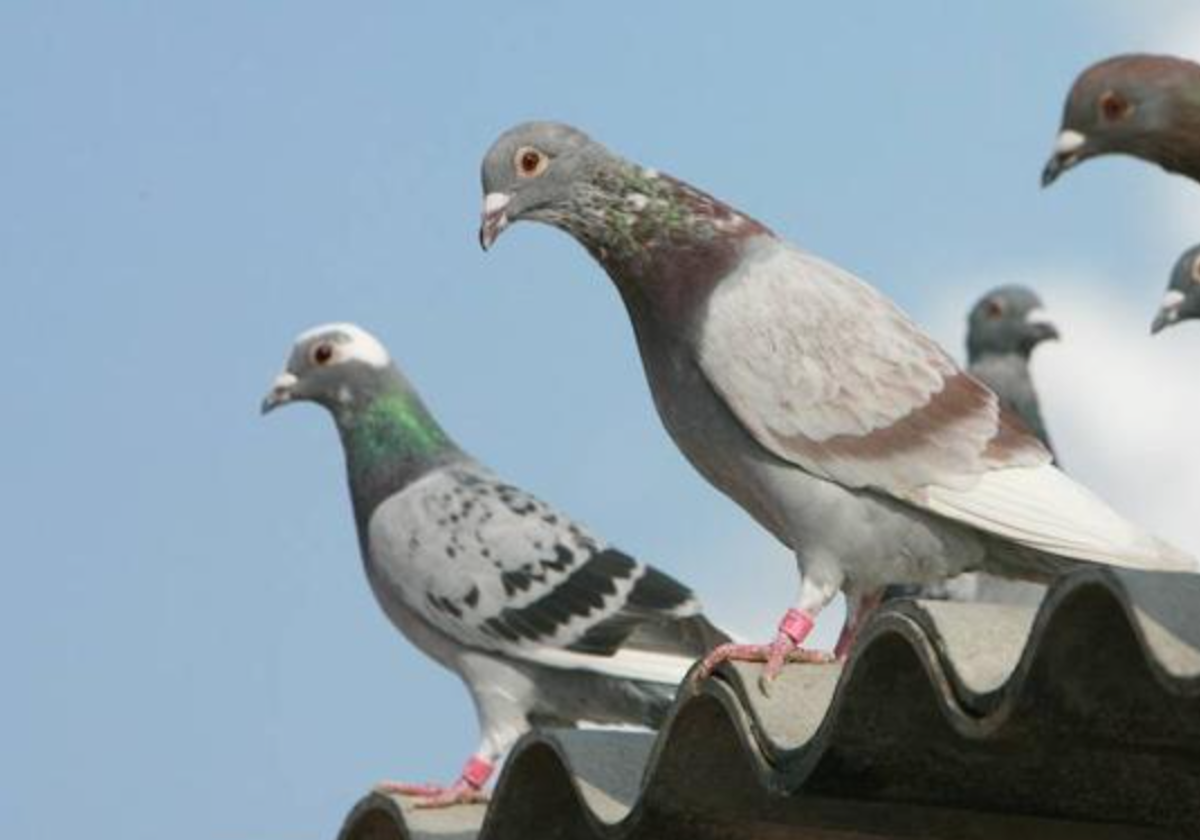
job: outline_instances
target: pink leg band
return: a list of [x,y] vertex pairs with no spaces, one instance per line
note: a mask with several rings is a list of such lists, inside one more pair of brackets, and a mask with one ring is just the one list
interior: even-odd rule
[[807,612],[794,608],[788,610],[781,621],[778,630],[792,640],[797,645],[801,644],[814,627],[815,621],[813,616]]
[[477,756],[472,756],[465,765],[461,775],[461,780],[475,790],[479,790],[483,788],[493,771],[493,765],[488,761]]

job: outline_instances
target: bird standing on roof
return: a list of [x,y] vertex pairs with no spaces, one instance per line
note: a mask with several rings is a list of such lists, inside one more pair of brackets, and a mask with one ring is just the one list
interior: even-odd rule
[[460,449],[440,427],[377,338],[351,323],[317,327],[298,337],[285,367],[262,404],[263,413],[296,401],[314,402],[331,412],[343,444],[360,545],[371,588],[387,616],[415,646],[460,676],[473,698],[482,732],[482,742],[456,782],[447,786],[383,783],[382,790],[418,797],[420,805],[441,806],[477,800],[497,761],[521,735],[538,725],[573,726],[580,722],[655,726],[662,721],[679,682],[696,658],[728,639],[705,619],[692,592],[675,580],[613,548],[558,511],[499,478]]
[[1155,334],[1184,320],[1200,318],[1200,245],[1196,245],[1184,252],[1174,266],[1167,289],[1157,314],[1151,326],[1151,332]]
[[1052,154],[1042,173],[1043,186],[1053,183],[1062,173],[1088,159],[1107,154],[1128,154],[1159,165],[1164,169],[1200,181],[1200,64],[1175,56],[1134,54],[1112,57],[1091,66],[1079,75],[1067,96],[1060,130]]
[[853,275],[780,239],[761,223],[687,183],[621,158],[577,129],[559,123],[535,122],[516,126],[497,138],[481,164],[484,201],[480,240],[485,249],[515,220],[532,220],[556,226],[577,239],[610,275],[628,311],[657,409],[670,435],[696,469],[794,551],[801,576],[800,592],[769,645],[723,645],[706,660],[706,669],[730,658],[766,662],[761,681],[765,689],[787,660],[822,661],[829,655],[800,649],[819,613],[840,589],[847,595],[848,618],[834,655],[844,656],[863,617],[889,584],[935,582],[971,570],[1042,581],[1087,563],[1147,569],[1194,570],[1194,561],[1132,525],[1052,465],[1050,455],[988,388],[966,373],[889,300]]

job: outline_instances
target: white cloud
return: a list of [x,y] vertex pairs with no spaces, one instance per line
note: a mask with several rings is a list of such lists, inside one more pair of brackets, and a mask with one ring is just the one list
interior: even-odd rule
[[1124,0],[1110,0],[1105,12],[1112,20],[1114,30],[1118,31],[1128,43],[1127,52],[1139,51],[1176,54],[1195,58],[1200,56],[1200,8],[1191,0],[1139,0],[1135,4]]
[[[1200,378],[1195,374],[1200,355],[1200,325],[1186,323],[1152,338],[1147,329],[1154,312],[1115,291],[1121,284],[1113,279],[1037,270],[1009,274],[1038,290],[1064,337],[1060,343],[1044,345],[1035,355],[1033,370],[1047,424],[1067,471],[1098,493],[1126,517],[1200,556],[1200,529],[1197,525],[1197,501],[1200,497],[1200,449],[1197,445],[1197,420],[1200,416]],[[966,311],[977,295],[1009,278],[989,278],[941,301],[938,310],[921,319],[945,347],[962,348]]]

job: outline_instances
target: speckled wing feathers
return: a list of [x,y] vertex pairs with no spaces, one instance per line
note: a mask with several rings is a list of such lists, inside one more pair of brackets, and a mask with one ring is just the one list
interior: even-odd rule
[[[370,524],[371,556],[395,576],[394,587],[430,624],[468,647],[562,667],[591,667],[600,671],[619,670],[628,658],[622,646],[641,624],[665,623],[698,615],[699,608],[690,591],[665,575],[602,543],[583,529],[529,494],[502,482],[475,465],[459,464],[428,475],[382,505]],[[643,674],[637,661],[632,676],[654,679],[655,663]],[[673,650],[674,657],[696,656],[703,651]],[[673,677],[686,663],[671,667]]]

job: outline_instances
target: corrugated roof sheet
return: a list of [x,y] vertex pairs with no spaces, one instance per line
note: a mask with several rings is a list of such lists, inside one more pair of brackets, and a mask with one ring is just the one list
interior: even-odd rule
[[1029,838],[1200,837],[1200,576],[1084,571],[1054,586],[1040,609],[943,602],[892,603],[873,618],[846,666],[790,666],[768,699],[757,690],[757,668],[738,665],[681,694],[661,734],[548,731],[527,738],[513,751],[489,805],[438,812],[404,810],[400,801],[373,793],[357,804],[344,825],[342,840],[600,838],[815,837]]

